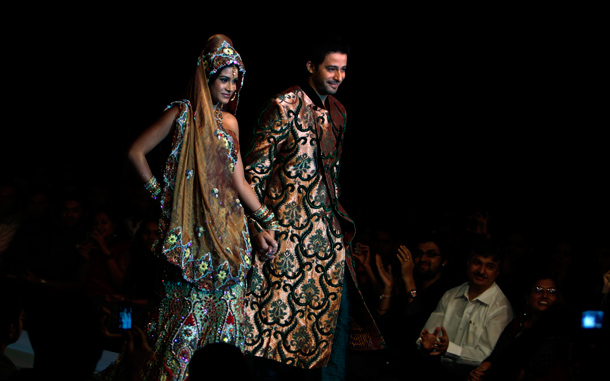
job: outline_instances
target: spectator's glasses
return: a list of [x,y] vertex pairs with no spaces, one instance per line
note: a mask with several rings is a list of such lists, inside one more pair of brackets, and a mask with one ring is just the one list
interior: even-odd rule
[[533,288],[533,293],[541,295],[544,294],[545,290],[549,295],[556,295],[557,293],[557,289],[553,288],[546,288],[539,286],[537,286]]
[[428,250],[424,252],[424,251],[419,250],[415,250],[413,254],[415,258],[416,257],[419,258],[424,256],[424,255],[431,259],[433,259],[441,255],[434,250]]

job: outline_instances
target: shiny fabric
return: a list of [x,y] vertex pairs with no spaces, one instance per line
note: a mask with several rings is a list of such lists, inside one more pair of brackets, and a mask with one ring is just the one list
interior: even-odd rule
[[[243,79],[243,64],[226,36],[216,35],[211,38],[199,59],[189,99],[172,103],[168,108],[176,107],[180,110],[173,127],[171,150],[165,167],[163,195],[161,202],[160,237],[155,246],[156,251],[165,262],[163,281],[160,287],[159,304],[146,328],[153,354],[151,360],[146,363],[141,373],[142,380],[166,380],[181,381],[186,379],[188,363],[196,350],[206,344],[223,341],[234,344],[241,349],[244,344],[244,309],[245,279],[251,263],[251,248],[245,214],[231,179],[239,148],[235,137],[222,127],[222,113],[214,108],[208,86],[208,74],[220,69],[225,65],[237,65]],[[119,380],[125,373],[124,353],[102,373],[101,378],[108,380]],[[234,111],[237,106],[237,95],[228,108]]]
[[[219,291],[209,291],[201,290],[185,281],[169,276],[163,282],[161,300],[153,318],[147,327],[147,334],[151,342],[152,356],[146,363],[140,374],[141,380],[185,380],[188,375],[188,364],[197,349],[209,343],[226,342],[242,348],[244,339],[243,332],[245,287],[239,283]],[[116,361],[117,366],[106,369],[101,376],[108,380],[120,380],[124,375],[124,351]]]
[[165,291],[160,305],[158,318],[148,326],[148,333],[155,341],[153,348],[153,359],[148,363],[142,374],[144,380],[182,380],[187,374],[188,364],[196,349],[209,343],[222,342],[230,343],[243,348],[243,315],[244,307],[243,303],[245,290],[241,284],[236,284],[221,291],[211,292],[202,291],[183,281],[168,281],[163,283]]
[[[351,220],[339,202],[338,176],[346,117],[345,109],[333,96],[327,96],[327,108],[317,106],[301,87],[295,86],[273,99],[262,113],[254,137],[254,147],[245,160],[246,177],[262,202],[273,210],[281,228],[276,236],[279,246],[275,259],[264,262],[258,261],[253,264],[246,301],[247,328],[246,350],[253,355],[304,368],[324,367],[329,360],[339,309],[346,265],[355,280],[349,245],[355,229]],[[382,339],[378,332],[372,340],[378,346]]]
[[231,181],[231,172],[234,164],[227,152],[229,143],[217,122],[218,116],[214,111],[208,86],[207,73],[213,73],[226,64],[237,65],[241,63],[239,56],[230,46],[230,41],[214,35],[210,40],[199,60],[190,100],[183,102],[164,176],[164,188],[160,226],[161,238],[161,251],[168,261],[182,269],[184,279],[205,290],[216,290],[242,282],[249,268],[251,251],[243,208]]

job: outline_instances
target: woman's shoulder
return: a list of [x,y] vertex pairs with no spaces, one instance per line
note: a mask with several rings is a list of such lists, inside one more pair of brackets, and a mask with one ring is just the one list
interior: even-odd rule
[[233,132],[237,134],[238,130],[238,122],[235,116],[229,112],[223,111],[222,114],[223,119],[222,123],[224,128]]

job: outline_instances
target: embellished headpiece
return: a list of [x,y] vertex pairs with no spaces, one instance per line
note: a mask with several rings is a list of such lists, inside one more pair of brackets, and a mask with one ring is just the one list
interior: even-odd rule
[[239,93],[243,84],[244,77],[246,72],[241,57],[232,45],[232,41],[226,35],[218,34],[209,38],[203,51],[198,60],[198,65],[203,65],[204,72],[208,81],[217,73],[224,68],[228,66],[233,66],[237,68],[236,73],[239,77],[236,85],[235,98],[231,100],[226,107],[228,111],[234,114],[237,108],[239,97]]

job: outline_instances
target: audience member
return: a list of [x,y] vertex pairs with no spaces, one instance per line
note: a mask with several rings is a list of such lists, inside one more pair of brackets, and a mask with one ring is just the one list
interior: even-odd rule
[[151,306],[156,295],[157,286],[159,279],[159,260],[153,250],[153,245],[159,237],[159,216],[152,216],[144,217],[141,221],[133,239],[133,244],[130,251],[132,256],[131,263],[127,270],[124,287],[121,294],[114,297],[113,300],[121,302],[128,301],[134,306],[134,314],[133,318],[136,324],[144,324],[146,316]]
[[93,223],[87,241],[80,246],[79,253],[87,261],[83,269],[86,283],[86,290],[90,297],[99,300],[103,300],[110,296],[123,293],[127,270],[131,262],[131,246],[132,242],[122,223],[123,219],[119,211],[109,205],[100,206],[92,213]]
[[570,341],[566,311],[563,307],[561,297],[557,288],[555,281],[546,274],[534,278],[525,296],[525,306],[516,318],[506,326],[491,354],[475,369],[470,372],[468,379],[472,381],[491,380],[539,380],[543,379],[562,380],[569,380],[569,372],[567,366]]
[[[102,338],[95,312],[91,307],[86,298],[74,294],[72,298],[53,299],[53,306],[45,311],[45,319],[39,319],[44,329],[45,334],[34,349],[34,362],[31,368],[18,369],[10,364],[4,356],[0,356],[2,365],[2,376],[1,380],[24,381],[55,379],[70,381],[88,381],[93,374],[102,352]],[[17,340],[21,334],[21,330],[29,324],[29,315],[22,326],[22,318],[26,312],[19,300],[18,294],[4,288],[2,299],[2,313],[0,319],[3,334],[1,336],[3,354],[7,345]]]
[[513,310],[508,300],[496,283],[502,264],[502,258],[490,239],[483,239],[472,250],[467,263],[467,273],[468,281],[445,292],[434,311],[427,321],[416,344],[424,355],[439,356],[442,367],[438,368],[428,366],[428,378],[463,379],[491,353],[503,329],[513,317]]
[[375,306],[384,286],[380,282],[379,274],[376,268],[375,261],[376,256],[380,256],[386,265],[392,263],[399,244],[395,231],[387,225],[381,225],[369,226],[368,234],[365,241],[360,240],[356,243],[353,255],[356,260],[356,264],[355,271],[357,272],[358,284],[368,305],[369,304]]
[[26,190],[24,216],[19,228],[5,252],[6,257],[3,264],[3,272],[9,275],[17,277],[26,277],[30,276],[43,277],[48,274],[53,276],[55,272],[64,270],[64,263],[58,263],[58,258],[50,254],[53,242],[58,233],[51,206],[51,193],[43,188],[36,187],[31,190]]
[[[422,364],[427,359],[422,359],[413,343],[419,337],[421,330],[445,292],[457,284],[454,276],[447,273],[446,268],[450,255],[450,249],[442,237],[435,233],[418,236],[414,241],[415,249],[411,252],[405,246],[401,246],[397,255],[400,265],[400,278],[394,281],[391,272],[385,269],[379,257],[377,263],[382,282],[385,286],[379,302],[378,313],[378,318],[381,330],[390,350],[390,361],[393,373],[398,377],[407,373],[415,377]],[[395,282],[401,287],[397,290],[393,290]]]

